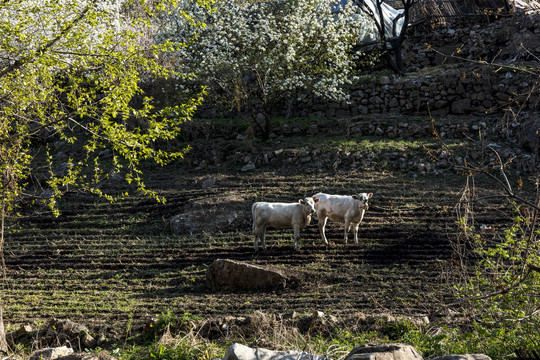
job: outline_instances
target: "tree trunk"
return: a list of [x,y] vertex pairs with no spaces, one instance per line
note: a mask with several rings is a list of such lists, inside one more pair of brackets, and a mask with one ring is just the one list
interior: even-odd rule
[[[0,281],[5,285],[6,273],[4,251],[3,252],[4,247],[5,233],[4,234],[6,212],[4,203],[2,203],[0,214],[0,245],[1,277]],[[4,286],[1,286],[0,297],[0,352],[8,353],[8,349],[5,331],[3,317],[3,306],[2,293]]]
[[3,317],[3,304],[1,296],[0,297],[0,352],[8,353],[8,348],[5,331]]
[[[392,49],[390,51],[392,52],[393,56],[393,63],[392,67],[395,72],[400,75],[402,75],[405,73],[402,55],[401,56],[402,41],[398,38],[399,39],[394,39],[389,41],[391,45]],[[392,58],[391,54],[389,57]]]

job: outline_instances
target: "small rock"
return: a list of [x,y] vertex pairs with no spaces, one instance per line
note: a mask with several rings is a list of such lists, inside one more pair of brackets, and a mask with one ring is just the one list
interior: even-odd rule
[[109,174],[109,179],[112,181],[116,182],[120,182],[124,180],[124,179],[120,173],[119,173],[115,170],[111,170]]
[[462,355],[450,354],[451,355],[446,355],[430,359],[431,360],[490,360],[492,359],[488,356],[484,354],[466,354]]
[[454,101],[451,106],[451,109],[452,113],[457,114],[464,114],[470,112],[471,108],[471,100],[469,99],[459,99],[461,100]]
[[50,189],[47,189],[42,192],[39,197],[43,199],[48,199],[53,197],[54,195],[54,191]]
[[405,344],[395,343],[397,344],[369,344],[356,347],[345,357],[345,360],[423,360],[422,355],[412,346]]
[[392,83],[391,79],[389,78],[391,77],[386,76],[382,76],[380,79],[380,84],[383,85],[388,85]]
[[29,335],[33,333],[33,329],[31,325],[26,325],[22,326],[17,330],[6,334],[6,338],[12,343],[13,343],[19,339]]
[[98,156],[102,158],[109,158],[113,156],[113,154],[112,150],[108,149],[105,149],[100,152],[99,152]]
[[242,167],[241,171],[245,172],[254,170],[256,167],[254,163],[251,162]]
[[71,166],[72,168],[73,164],[71,163],[66,162],[58,165],[52,169],[53,175],[57,177],[63,177],[67,176],[68,173]]
[[198,221],[196,221],[193,215],[194,214],[186,213],[184,214],[180,214],[173,217],[170,221],[170,225],[171,231],[175,234],[184,234],[188,233],[191,234],[200,232],[202,229],[202,224]]
[[212,187],[215,183],[216,179],[212,177],[213,178],[208,178],[202,181],[201,183],[201,187],[204,189]]
[[262,348],[251,348],[241,344],[235,343],[229,347],[223,360],[253,360],[257,359],[264,360],[315,360],[320,360],[327,359],[326,357],[314,354],[304,352],[292,351],[275,351]]

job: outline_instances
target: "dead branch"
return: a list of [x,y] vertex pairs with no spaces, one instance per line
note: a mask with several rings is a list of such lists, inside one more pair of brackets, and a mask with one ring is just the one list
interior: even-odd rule
[[501,185],[507,194],[506,196],[519,202],[527,205],[540,212],[540,206],[520,196],[515,194],[512,189],[507,187],[506,184],[497,177],[486,170],[481,168],[475,168],[467,166],[459,166],[455,165],[454,168],[459,170],[476,173],[480,173],[486,175]]
[[[514,65],[498,63],[484,61],[482,60],[477,60],[464,58],[453,54],[446,54],[440,51],[433,48],[430,44],[426,44],[426,47],[430,50],[436,53],[445,57],[462,61],[476,64],[496,67],[508,69],[524,73],[535,76],[540,76],[539,71],[535,71],[522,68]],[[526,50],[523,46],[522,48]]]

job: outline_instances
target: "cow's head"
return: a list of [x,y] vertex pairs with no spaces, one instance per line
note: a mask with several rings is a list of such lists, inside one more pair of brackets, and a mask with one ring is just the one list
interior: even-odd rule
[[373,193],[361,193],[357,195],[353,195],[352,198],[359,201],[359,207],[362,209],[367,210],[369,206],[368,205],[368,201],[373,195]]
[[300,203],[304,206],[304,211],[309,215],[315,213],[315,206],[314,208],[315,203],[313,199],[314,198],[303,198],[305,199],[300,199],[299,202]]

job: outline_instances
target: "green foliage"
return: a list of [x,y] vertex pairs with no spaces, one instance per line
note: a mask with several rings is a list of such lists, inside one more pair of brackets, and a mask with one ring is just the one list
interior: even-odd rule
[[[457,222],[462,235],[467,242],[467,251],[464,255],[470,265],[464,269],[464,281],[456,287],[464,302],[469,305],[468,310],[474,320],[474,325],[479,337],[483,339],[489,339],[490,345],[488,349],[496,354],[512,354],[524,357],[531,357],[540,351],[540,344],[537,339],[540,338],[540,316],[537,311],[540,307],[540,233],[537,229],[537,220],[536,209],[518,196],[514,201],[509,201],[507,205],[508,213],[512,212],[514,216],[509,225],[493,233],[476,231],[469,216],[464,216]],[[538,203],[537,198],[531,202],[531,204]]]
[[161,360],[194,360],[192,359],[208,360],[219,357],[221,353],[223,357],[222,351],[214,345],[204,342],[199,343],[188,337],[183,337],[185,338],[174,339],[172,344],[168,345],[155,343],[147,346],[135,346],[125,351],[120,355],[119,359],[124,360],[152,359]]
[[[142,179],[141,162],[150,160],[161,166],[183,155],[189,148],[167,151],[161,150],[158,143],[173,139],[180,134],[182,124],[189,119],[201,101],[202,92],[182,104],[156,108],[140,86],[143,81],[182,75],[164,66],[160,61],[162,54],[185,44],[168,42],[150,45],[145,39],[151,36],[150,17],[164,7],[174,5],[174,1],[165,0],[148,4],[136,1],[117,2],[115,6],[101,0],[81,1],[65,0],[60,2],[48,1],[38,9],[32,2],[8,2],[0,5],[0,185],[2,208],[9,212],[24,186],[24,179],[37,169],[36,162],[43,158],[49,171],[45,181],[53,196],[45,201],[57,214],[57,199],[68,189],[79,188],[113,200],[126,194],[112,196],[103,192],[99,184],[113,173],[122,174],[127,183],[133,183],[140,192],[162,201],[157,194],[146,187]],[[63,164],[54,158],[51,143],[66,142],[73,150]],[[112,152],[112,161],[106,162],[100,154],[105,148]],[[60,165],[64,165],[65,171],[53,171]]]
[[411,321],[405,320],[407,321],[393,322],[388,322],[383,326],[382,333],[392,341],[396,341],[402,337],[414,327]]
[[[14,205],[27,188],[25,180],[41,171],[41,182],[48,190],[42,198],[55,215],[59,215],[58,200],[67,190],[81,189],[106,198],[111,201],[124,197],[126,193],[109,194],[103,191],[103,183],[113,174],[119,174],[142,194],[164,201],[157,193],[147,188],[142,178],[142,163],[150,160],[161,166],[184,155],[189,148],[168,151],[160,149],[160,143],[173,139],[180,134],[182,124],[189,120],[202,100],[203,90],[178,105],[156,108],[151,97],[144,92],[141,84],[157,78],[180,77],[184,75],[165,67],[161,61],[163,54],[186,45],[169,41],[153,45],[150,19],[167,7],[177,5],[175,0],[142,1],[130,0],[112,2],[105,0],[29,1],[4,1],[0,6],[0,243],[1,270],[5,271],[3,254],[6,217],[15,210]],[[51,147],[62,143],[68,144],[70,150],[65,160],[57,160]],[[0,310],[0,350],[6,350],[2,319]],[[106,148],[112,156],[112,161],[101,155]],[[206,8],[205,0],[200,0],[200,5]]]

